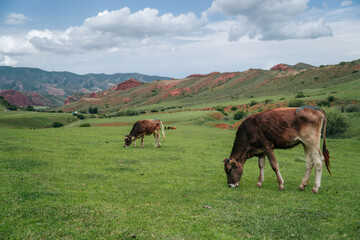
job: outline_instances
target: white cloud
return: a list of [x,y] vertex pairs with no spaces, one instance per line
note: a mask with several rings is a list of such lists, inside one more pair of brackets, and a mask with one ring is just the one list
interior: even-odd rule
[[301,21],[297,20],[307,11],[307,6],[308,0],[285,0],[281,1],[273,0],[244,0],[240,1],[236,0],[214,0],[211,6],[208,10],[208,14],[220,13],[229,16],[235,17],[238,19],[238,23],[234,24],[229,31],[228,39],[231,41],[236,41],[242,36],[247,35],[252,39],[257,38],[264,40],[278,40],[315,38],[327,36],[332,36],[332,29],[322,20],[317,20]]
[[16,55],[25,54],[32,54],[36,52],[35,48],[33,47],[31,43],[27,41],[24,36],[20,35],[15,35],[17,36],[0,36],[0,54]]
[[126,7],[119,10],[110,12],[106,11],[99,13],[96,17],[92,17],[85,20],[83,27],[94,31],[98,31],[110,33],[114,35],[130,38],[137,38],[144,39],[145,37],[182,35],[190,31],[197,31],[203,24],[202,20],[197,18],[195,14],[191,13],[175,16],[170,13],[159,16],[159,13],[157,9],[146,8],[135,13],[131,13],[129,8]]
[[0,54],[0,66],[15,66],[17,63],[17,61],[12,59],[11,57],[7,56],[1,56]]
[[17,25],[24,24],[26,22],[31,20],[31,19],[22,14],[15,13],[11,13],[13,14],[8,15],[5,20],[4,24],[11,25]]
[[168,41],[175,37],[188,35],[201,30],[207,19],[198,18],[192,13],[182,14],[175,16],[171,13],[162,15],[155,9],[146,8],[137,12],[131,13],[129,8],[126,7],[119,10],[111,11],[104,11],[93,17],[87,18],[81,26],[69,27],[65,32],[53,32],[48,30],[42,31],[32,31],[26,36],[30,43],[37,49],[41,51],[61,53],[65,53],[91,51],[113,51],[130,48],[143,45],[150,45],[153,39],[158,43],[158,38],[168,39]]
[[346,0],[341,2],[341,7],[346,7],[352,5],[352,1],[350,0]]

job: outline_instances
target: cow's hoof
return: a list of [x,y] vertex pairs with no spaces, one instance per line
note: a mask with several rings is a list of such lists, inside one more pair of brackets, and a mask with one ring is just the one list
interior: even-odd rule
[[305,186],[301,184],[299,187],[300,190],[303,191],[305,190]]
[[260,188],[262,187],[262,183],[261,182],[257,182],[256,186]]
[[284,189],[284,185],[279,185],[279,191],[283,191]]
[[314,188],[313,188],[311,192],[314,193],[318,193],[318,189]]

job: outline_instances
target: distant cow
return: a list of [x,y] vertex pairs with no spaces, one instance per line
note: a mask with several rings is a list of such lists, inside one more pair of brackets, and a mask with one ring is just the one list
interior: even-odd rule
[[164,129],[162,121],[158,119],[153,119],[155,120],[140,120],[135,123],[130,133],[130,134],[125,136],[125,143],[124,147],[126,147],[130,146],[133,141],[133,147],[135,147],[135,140],[141,138],[141,147],[143,147],[143,140],[145,135],[149,135],[153,134],[155,139],[155,143],[154,147],[161,147],[160,138],[160,126],[162,131],[162,132],[164,140],[165,140],[165,136]]
[[[298,108],[282,108],[266,111],[251,115],[242,122],[238,129],[230,157],[224,160],[224,167],[227,177],[227,182],[230,187],[237,187],[240,181],[243,171],[244,165],[246,160],[254,156],[259,157],[259,164],[260,172],[257,184],[260,188],[264,180],[265,155],[268,158],[272,168],[276,173],[280,191],[284,189],[284,181],[280,173],[277,161],[274,153],[274,149],[289,149],[301,143],[304,148],[306,160],[306,168],[305,175],[299,187],[303,191],[307,185],[314,165],[315,165],[315,183],[312,192],[317,193],[321,184],[322,164],[322,160],[325,160],[326,166],[331,175],[330,168],[329,153],[326,147],[326,125],[327,121],[325,113],[321,109],[309,106]],[[323,152],[320,151],[320,145],[321,129],[323,129]]]

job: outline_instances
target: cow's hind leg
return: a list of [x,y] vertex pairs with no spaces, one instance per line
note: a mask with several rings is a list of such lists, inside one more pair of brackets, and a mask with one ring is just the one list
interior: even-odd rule
[[322,154],[321,153],[319,148],[315,148],[311,153],[311,156],[313,160],[313,162],[315,166],[315,182],[314,186],[312,190],[313,193],[318,193],[318,191],[321,185],[322,169],[323,162],[321,161],[324,159]]
[[274,152],[272,148],[271,150],[269,150],[265,151],[265,153],[268,158],[272,168],[276,174],[279,186],[279,190],[284,190],[284,181],[281,175],[277,161]]
[[257,184],[258,187],[261,187],[264,180],[264,176],[265,160],[265,154],[261,154],[263,155],[259,156],[258,162],[259,166],[259,170],[260,170],[259,176]]
[[309,148],[304,145],[304,149],[306,161],[306,168],[304,177],[299,187],[300,190],[304,191],[306,186],[308,185],[309,180],[314,163],[312,158],[311,156],[311,152],[310,148]]
[[160,139],[159,132],[158,130],[155,130],[154,134],[153,134],[155,139],[155,143],[154,148],[158,147],[156,146],[161,147],[160,141],[159,137]]

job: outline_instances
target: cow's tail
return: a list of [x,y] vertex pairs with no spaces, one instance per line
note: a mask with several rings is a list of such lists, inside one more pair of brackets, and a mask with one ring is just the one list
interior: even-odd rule
[[331,176],[330,168],[331,170],[330,157],[329,152],[327,148],[326,147],[326,132],[327,118],[325,114],[324,114],[325,116],[323,122],[323,152],[322,152],[323,154],[326,166],[329,173]]
[[166,139],[165,133],[164,130],[164,126],[161,120],[160,121],[161,128],[162,132],[164,142]]

